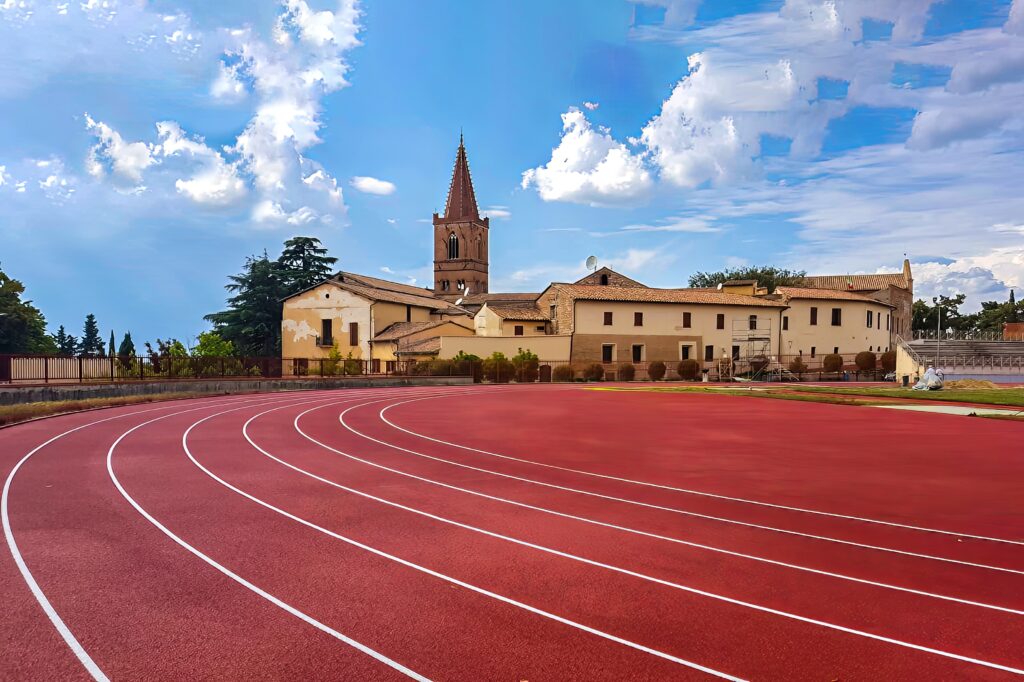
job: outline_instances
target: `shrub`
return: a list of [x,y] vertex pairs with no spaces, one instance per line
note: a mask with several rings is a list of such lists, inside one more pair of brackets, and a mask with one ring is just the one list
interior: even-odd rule
[[629,362],[619,366],[618,375],[619,380],[624,381],[633,381],[635,376],[635,366]]
[[556,382],[572,382],[575,378],[575,373],[571,365],[557,365],[552,372],[552,380]]
[[885,351],[880,358],[880,362],[882,369],[889,373],[896,370],[896,351]]
[[876,367],[877,359],[875,353],[868,351],[862,351],[855,356],[855,363],[858,369],[862,371],[874,370]]
[[595,363],[586,367],[584,371],[584,378],[589,381],[602,381],[604,374],[604,367],[599,363]]
[[449,376],[453,375],[455,367],[453,361],[449,360],[441,360],[440,359],[430,361],[429,366],[429,376]]
[[517,354],[511,360],[515,370],[515,377],[517,382],[537,382],[539,374],[539,361],[538,356],[529,350],[525,350],[520,348]]
[[797,356],[791,360],[788,367],[790,372],[798,375],[807,371],[808,367],[801,356]]
[[497,351],[483,361],[483,375],[485,379],[494,383],[507,383],[513,378],[514,370],[514,366],[503,353]]
[[665,376],[666,370],[666,366],[664,362],[658,361],[653,361],[648,366],[648,376],[653,381],[659,381]]
[[451,360],[454,374],[458,376],[472,376],[475,383],[479,383],[482,379],[481,362],[479,357],[475,355],[466,353],[460,350]]
[[832,353],[825,356],[822,363],[824,371],[829,372],[838,372],[842,370],[844,362],[841,355]]
[[696,380],[700,373],[700,365],[695,359],[687,359],[679,362],[676,370],[681,379],[688,380]]

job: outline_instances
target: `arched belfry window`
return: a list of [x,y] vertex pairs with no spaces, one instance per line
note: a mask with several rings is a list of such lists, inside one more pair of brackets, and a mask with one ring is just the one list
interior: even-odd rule
[[448,259],[455,259],[459,258],[459,244],[458,237],[453,233],[449,235],[448,244]]

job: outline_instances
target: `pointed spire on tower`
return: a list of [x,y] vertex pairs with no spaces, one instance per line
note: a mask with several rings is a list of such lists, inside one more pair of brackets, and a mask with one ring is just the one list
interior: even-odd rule
[[444,220],[480,220],[479,212],[474,192],[462,133],[460,129],[460,141],[444,215]]

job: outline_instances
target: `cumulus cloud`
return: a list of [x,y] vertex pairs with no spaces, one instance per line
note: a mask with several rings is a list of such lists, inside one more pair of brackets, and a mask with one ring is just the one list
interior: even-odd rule
[[114,172],[136,183],[141,182],[143,171],[155,163],[150,145],[140,142],[126,142],[119,133],[106,124],[92,119],[89,115],[85,114],[87,129],[97,137],[98,143],[90,149],[87,166],[89,173],[100,178],[107,172],[103,161],[108,161]]
[[367,176],[356,176],[350,179],[350,185],[358,191],[369,194],[386,196],[394,193],[397,189],[395,185],[391,182]]
[[196,163],[197,168],[193,175],[186,179],[181,178],[174,180],[177,191],[199,204],[224,205],[232,203],[244,196],[247,192],[244,181],[239,177],[236,165],[227,162],[221,153],[207,146],[201,138],[188,138],[176,122],[161,122],[156,125],[161,140],[158,150],[164,157],[186,156]]
[[521,184],[524,189],[534,186],[544,201],[568,201],[591,204],[606,204],[634,200],[647,192],[652,185],[652,179],[640,156],[634,154],[622,143],[615,140],[608,128],[592,126],[582,111],[574,106],[562,115],[563,131],[559,145],[552,150],[551,159],[546,165],[524,171]]
[[915,297],[927,300],[939,295],[954,296],[961,293],[966,294],[965,311],[978,310],[982,302],[991,300],[1002,301],[1006,299],[1010,289],[1024,287],[1024,245],[993,249],[985,254],[957,259],[950,262],[931,261],[912,264],[914,279]]

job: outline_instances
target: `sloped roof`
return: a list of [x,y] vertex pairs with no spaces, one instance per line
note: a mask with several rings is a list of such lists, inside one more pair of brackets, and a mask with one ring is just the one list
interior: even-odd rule
[[496,304],[506,307],[532,306],[536,301],[540,293],[514,292],[510,293],[500,293],[472,294],[463,298],[463,305],[471,305]]
[[419,296],[433,296],[432,290],[425,288],[412,285],[399,283],[375,277],[348,272],[341,271],[335,275],[335,279],[392,291]]
[[432,354],[440,351],[441,339],[439,336],[404,343],[400,343],[395,353],[398,354]]
[[804,277],[801,283],[810,288],[826,289],[850,291],[877,291],[893,286],[905,289],[909,288],[903,273],[885,273],[883,274],[859,275],[825,275]]
[[584,285],[588,285],[588,281],[598,278],[602,275],[614,276],[618,283],[615,285],[622,286],[624,283],[626,286],[647,287],[644,284],[615,271],[607,266],[602,266],[593,272],[589,273],[575,282],[573,284]]
[[529,307],[521,306],[517,307],[511,306],[495,306],[487,303],[487,308],[496,314],[499,318],[516,321],[546,321],[550,318],[535,307]]
[[449,320],[434,320],[436,321],[416,322],[398,322],[390,325],[374,337],[373,341],[387,341],[399,339],[414,333],[431,329],[449,323]]
[[460,133],[460,141],[443,218],[447,221],[466,220],[479,221],[480,217],[473,187],[465,147]]
[[584,300],[659,303],[682,303],[779,308],[787,307],[784,302],[758,297],[714,291],[683,289],[660,289],[644,287],[624,287],[554,283],[550,287],[574,300]]
[[776,293],[782,296],[785,300],[794,299],[833,300],[846,300],[864,302],[891,307],[889,304],[884,303],[865,295],[852,291],[842,291],[838,290],[800,287],[789,287],[781,286],[776,288]]

